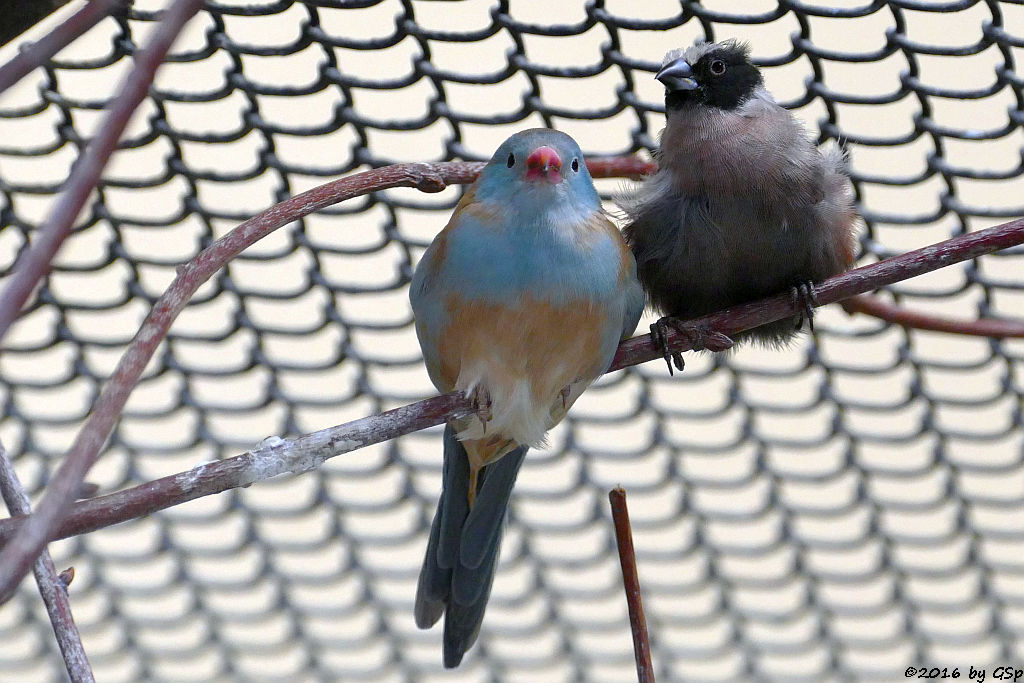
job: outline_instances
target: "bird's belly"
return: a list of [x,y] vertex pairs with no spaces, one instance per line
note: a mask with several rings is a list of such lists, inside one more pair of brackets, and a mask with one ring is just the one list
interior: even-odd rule
[[546,431],[552,427],[552,407],[556,401],[564,401],[563,388],[570,383],[594,380],[610,362],[617,340],[614,331],[609,344],[610,318],[608,308],[589,302],[569,302],[557,305],[525,295],[516,305],[498,304],[481,300],[466,300],[456,296],[448,301],[449,319],[442,333],[439,350],[442,380],[448,387],[466,392],[483,390],[490,399],[491,420],[485,425],[478,424],[480,435],[462,429],[460,439],[480,438],[483,433],[502,435],[526,445],[542,445]]
[[648,283],[652,301],[669,314],[681,317],[697,317],[785,290],[801,279],[809,247],[806,235],[794,226],[785,226],[783,217],[759,215],[753,204],[740,200],[707,203],[707,212],[683,211],[678,237],[670,248],[662,251],[662,257],[641,266],[643,279]]

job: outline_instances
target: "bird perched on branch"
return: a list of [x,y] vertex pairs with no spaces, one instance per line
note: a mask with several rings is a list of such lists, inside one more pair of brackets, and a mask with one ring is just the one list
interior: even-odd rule
[[509,495],[528,447],[543,445],[547,431],[561,420],[581,392],[609,368],[620,340],[634,332],[645,303],[632,254],[618,231],[606,217],[579,148],[573,138],[554,130],[532,129],[511,136],[499,148],[457,206],[451,219],[426,250],[413,276],[410,293],[417,334],[431,380],[440,392],[462,390],[479,406],[478,414],[449,421],[444,432],[443,490],[433,521],[415,600],[415,619],[419,628],[429,628],[444,614],[443,656],[445,667],[456,667],[477,636],[492,586]]
[[623,232],[636,257],[639,276],[651,303],[666,316],[651,326],[655,341],[682,370],[681,354],[669,354],[664,340],[669,324],[691,337],[695,348],[719,350],[732,344],[723,335],[693,328],[680,322],[790,289],[803,312],[795,321],[786,318],[739,334],[736,339],[754,339],[772,347],[785,343],[801,328],[804,317],[813,324],[813,284],[848,269],[855,256],[855,232],[858,222],[844,152],[835,144],[818,150],[801,124],[768,94],[759,71],[750,61],[748,45],[734,41],[718,43],[704,43],[668,53],[656,78],[666,86],[666,123],[657,157],[659,169],[634,195],[618,198],[628,220]]

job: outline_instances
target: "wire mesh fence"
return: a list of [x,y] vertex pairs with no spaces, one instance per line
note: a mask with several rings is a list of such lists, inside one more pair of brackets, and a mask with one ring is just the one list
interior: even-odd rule
[[[920,332],[824,308],[813,335],[780,352],[746,348],[720,356],[689,354],[686,372],[671,379],[658,362],[607,376],[582,398],[542,451],[530,452],[515,490],[498,577],[479,643],[456,672],[441,671],[439,632],[417,632],[411,616],[415,582],[440,481],[440,431],[431,430],[336,458],[316,471],[202,499],[124,525],[52,544],[58,568],[74,563],[73,607],[98,680],[631,680],[635,667],[604,493],[618,483],[628,490],[658,680],[900,679],[909,665],[994,666],[1024,662],[1024,364],[1022,343]],[[543,124],[572,134],[589,156],[651,152],[663,123],[662,90],[652,77],[665,51],[703,39],[749,38],[770,90],[814,129],[847,145],[863,216],[862,264],[1024,214],[1023,5],[1009,2],[434,2],[208,3],[176,45],[58,262],[0,353],[1,436],[30,491],[40,491],[149,307],[184,261],[240,221],[282,199],[344,173],[399,161],[483,159],[512,131]],[[267,436],[305,433],[431,395],[411,324],[406,286],[414,264],[459,199],[452,187],[437,195],[390,189],[309,216],[255,245],[203,288],[172,328],[89,479],[108,492],[246,450]],[[30,238],[163,5],[138,1],[125,16],[107,19],[0,99],[0,266],[6,272]],[[886,296],[907,307],[955,317],[1021,317],[1023,252],[1014,249],[893,286]],[[0,613],[0,680],[60,680],[62,666],[37,597],[28,583]],[[626,181],[597,181],[607,198]]]

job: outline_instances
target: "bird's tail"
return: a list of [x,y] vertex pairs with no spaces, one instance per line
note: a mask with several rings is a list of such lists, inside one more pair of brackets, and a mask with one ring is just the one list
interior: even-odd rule
[[415,621],[420,629],[430,628],[444,612],[443,657],[445,667],[454,668],[460,663],[465,652],[476,640],[493,583],[505,515],[510,494],[527,450],[526,445],[516,448],[480,471],[476,500],[471,510],[468,503],[469,461],[465,447],[456,438],[454,428],[449,424],[445,429],[442,492],[431,528],[426,554],[419,578],[415,603]]

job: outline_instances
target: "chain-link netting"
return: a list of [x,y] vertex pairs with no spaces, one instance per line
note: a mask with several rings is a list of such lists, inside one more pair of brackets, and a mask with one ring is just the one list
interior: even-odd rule
[[[72,602],[98,680],[407,680],[628,681],[636,675],[605,493],[619,483],[628,491],[658,680],[902,680],[905,668],[930,663],[987,667],[1024,661],[1024,344],[900,329],[832,307],[820,311],[816,334],[779,353],[746,348],[721,357],[689,354],[685,373],[670,379],[660,361],[607,377],[580,400],[545,451],[530,452],[513,497],[501,564],[480,640],[459,670],[442,674],[439,629],[418,632],[411,617],[415,582],[441,480],[438,429],[335,458],[318,470],[195,501],[150,517],[52,545],[59,569],[75,564]],[[649,153],[663,124],[662,89],[652,76],[664,53],[700,37],[749,39],[770,89],[813,129],[847,144],[863,215],[862,264],[1024,214],[1024,73],[1024,6],[1006,1],[662,2],[244,2],[207,4],[176,45],[57,263],[0,354],[1,435],[30,491],[41,490],[146,312],[181,263],[242,220],[286,197],[345,173],[398,161],[483,159],[513,131],[543,124],[571,133],[589,155]],[[406,288],[413,266],[460,196],[452,187],[437,196],[392,189],[319,212],[256,244],[200,290],[147,370],[90,481],[108,492],[244,451],[267,436],[306,433],[431,395],[412,328]],[[140,0],[126,17],[107,19],[0,99],[1,268],[7,271],[41,221],[163,5]],[[958,318],[1021,316],[1024,257],[1016,249],[899,284],[886,295],[913,309]],[[49,625],[30,582],[0,612],[0,680],[59,680],[64,674]],[[598,181],[607,197],[627,181]]]

